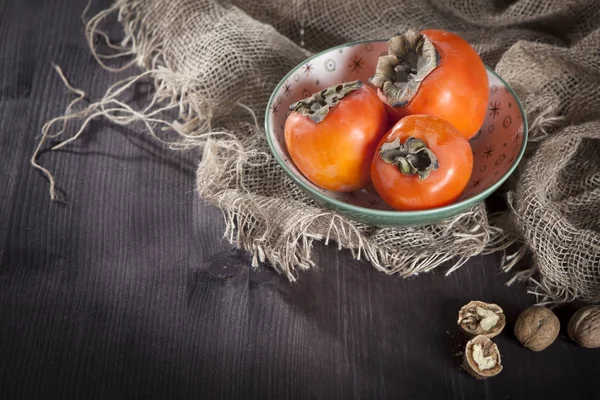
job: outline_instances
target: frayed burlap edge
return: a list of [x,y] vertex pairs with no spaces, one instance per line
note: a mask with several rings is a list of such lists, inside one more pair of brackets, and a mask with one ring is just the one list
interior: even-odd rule
[[[328,210],[315,208],[314,212],[299,213],[286,200],[275,198],[259,198],[255,195],[241,191],[228,189],[226,184],[214,181],[224,179],[220,153],[229,151],[219,141],[209,140],[205,147],[199,168],[197,189],[201,195],[223,211],[226,222],[226,238],[252,253],[254,267],[260,262],[268,262],[292,281],[296,280],[296,269],[307,269],[314,266],[311,253],[314,241],[336,242],[339,250],[348,249],[355,260],[365,259],[381,272],[407,277],[430,271],[446,263],[450,266],[447,275],[459,268],[472,256],[504,251],[503,265],[508,271],[523,256],[521,251],[510,255],[505,252],[515,241],[501,229],[489,224],[483,204],[455,217],[439,222],[436,228],[450,233],[453,226],[471,218],[472,231],[462,237],[456,237],[453,251],[441,252],[435,249],[423,249],[399,253],[376,241],[369,233],[370,227],[350,221],[346,218]],[[262,212],[263,204],[266,208],[280,210],[276,216]],[[268,223],[273,218],[277,220],[277,224]],[[237,157],[239,164],[244,157]],[[481,220],[472,220],[483,215]]]

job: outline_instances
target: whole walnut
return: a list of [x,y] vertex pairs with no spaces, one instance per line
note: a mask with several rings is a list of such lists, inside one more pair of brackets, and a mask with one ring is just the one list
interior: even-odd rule
[[589,348],[596,348],[600,347],[600,306],[588,306],[577,311],[571,318],[568,325],[568,333],[570,338],[582,347]]
[[548,308],[540,306],[533,306],[523,311],[519,316],[514,327],[514,334],[522,345],[534,351],[540,351],[545,349],[553,343],[559,334],[560,328],[560,322],[554,313]]

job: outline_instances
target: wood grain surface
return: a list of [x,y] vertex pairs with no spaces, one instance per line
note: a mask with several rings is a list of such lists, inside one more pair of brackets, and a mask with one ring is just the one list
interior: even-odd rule
[[[558,309],[563,327],[558,341],[544,352],[534,353],[520,346],[512,334],[512,326],[520,310],[534,303],[523,286],[505,287],[509,276],[499,273],[497,256],[477,257],[447,278],[443,270],[410,279],[387,276],[331,246],[318,245],[315,249],[316,268],[302,274],[293,285],[264,265],[252,271],[247,254],[234,250],[223,238],[222,212],[199,199],[193,188],[198,153],[179,154],[162,148],[136,127],[124,129],[96,120],[81,139],[59,152],[43,152],[41,162],[53,171],[68,204],[50,203],[47,180],[28,163],[45,121],[60,114],[71,99],[50,64],[59,64],[76,87],[84,88],[93,99],[119,77],[103,71],[88,53],[80,17],[86,2],[74,0],[32,1],[0,0],[0,398],[5,399],[498,399],[590,399],[600,397],[600,351],[580,349],[567,339],[565,328],[573,306]],[[460,356],[465,340],[455,325],[458,308],[473,298],[493,302],[504,306],[509,324],[497,341],[503,356],[504,371],[497,377],[480,383],[460,370]],[[93,1],[93,12],[107,6],[109,1]]]

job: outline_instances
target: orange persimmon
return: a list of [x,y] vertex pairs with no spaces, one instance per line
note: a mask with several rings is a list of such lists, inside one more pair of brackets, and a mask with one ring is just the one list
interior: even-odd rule
[[385,103],[392,124],[407,115],[418,114],[432,115],[445,119],[453,125],[468,139],[474,136],[484,122],[489,95],[489,83],[486,69],[478,54],[469,43],[456,34],[440,30],[425,30],[421,32],[409,30],[403,35],[396,35],[388,41],[388,55],[380,56],[375,74],[371,79],[371,83],[378,88],[378,93]]
[[374,90],[359,81],[355,81],[334,86],[319,92],[308,98],[294,104],[290,107],[292,111],[287,118],[284,129],[286,147],[294,163],[306,178],[316,185],[324,189],[341,192],[353,191],[366,187],[370,182],[370,165],[378,142],[387,129],[387,119],[385,107]]
[[371,176],[374,187],[384,201],[396,210],[404,211],[429,209],[451,204],[460,196],[468,184],[473,168],[473,156],[469,142],[449,122],[437,117],[425,115],[411,115],[400,120],[381,140],[371,166]]

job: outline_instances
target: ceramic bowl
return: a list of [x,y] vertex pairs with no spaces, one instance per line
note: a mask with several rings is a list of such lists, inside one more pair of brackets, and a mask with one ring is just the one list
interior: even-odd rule
[[387,51],[387,41],[364,41],[346,44],[326,50],[309,58],[289,72],[281,81],[274,91],[267,105],[265,117],[266,134],[270,148],[274,156],[284,170],[296,184],[319,203],[357,221],[378,226],[396,226],[432,223],[467,210],[490,195],[510,176],[523,156],[527,141],[527,123],[521,103],[511,88],[495,72],[488,68],[490,98],[487,116],[480,130],[470,141],[474,156],[474,168],[468,187],[455,203],[442,207],[419,211],[395,211],[385,204],[372,187],[360,191],[345,193],[332,192],[319,188],[304,177],[294,164],[287,152],[284,137],[284,124],[291,104],[318,91],[341,82],[360,80],[366,82],[373,73],[379,56]]

